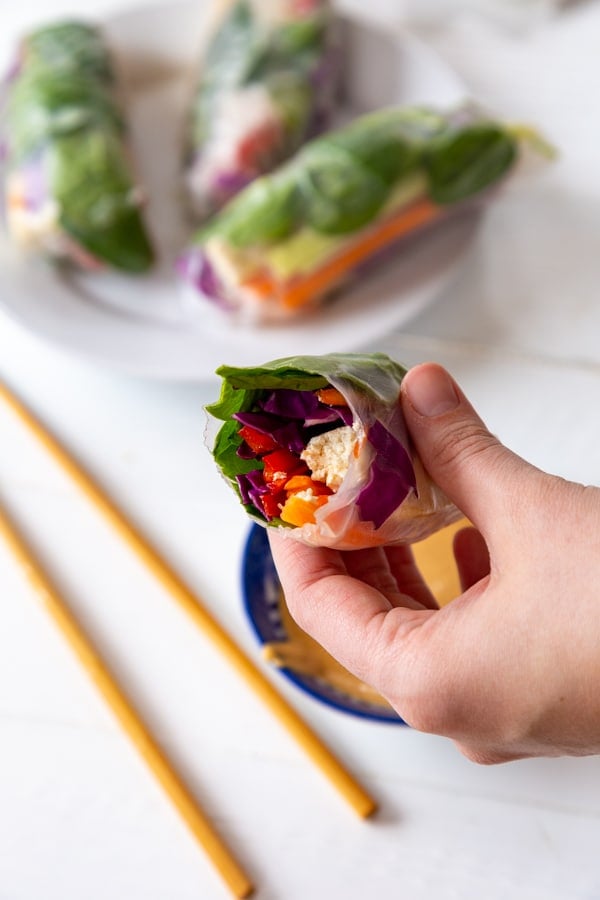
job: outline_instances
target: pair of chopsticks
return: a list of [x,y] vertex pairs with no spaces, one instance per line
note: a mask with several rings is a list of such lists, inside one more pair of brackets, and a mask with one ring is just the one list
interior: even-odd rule
[[[5,384],[0,381],[0,397],[107,520],[130,548],[163,585],[174,600],[219,650],[269,708],[330,782],[361,817],[367,817],[377,809],[375,802],[244,652],[157,550],[82,466]],[[77,620],[9,513],[0,503],[0,531],[44,605],[127,734],[234,896],[242,898],[250,895],[254,889],[251,881],[215,830],[149,731]]]

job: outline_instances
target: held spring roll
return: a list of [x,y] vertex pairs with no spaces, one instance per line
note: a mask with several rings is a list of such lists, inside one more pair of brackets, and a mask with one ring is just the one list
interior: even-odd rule
[[212,450],[216,464],[250,516],[264,526],[281,529],[287,535],[311,545],[348,550],[397,543],[414,543],[459,518],[461,514],[428,476],[410,444],[399,401],[400,385],[406,370],[383,353],[290,357],[253,368],[220,367],[217,372],[223,379],[220,400],[206,408],[209,414],[221,422]]
[[261,322],[294,316],[316,305],[403,238],[446,216],[456,207],[496,184],[511,170],[518,156],[518,140],[501,124],[481,118],[468,111],[447,115],[423,108],[391,108],[364,116],[342,129],[312,141],[276,173],[258,179],[234,199],[197,236],[178,264],[182,277],[203,296],[242,321]]
[[7,169],[5,189],[7,227],[14,240],[23,247],[88,270],[113,267],[133,274],[148,270],[154,258],[140,213],[142,193],[132,179],[124,125],[116,99],[110,58],[97,28],[70,20],[42,28],[23,38],[15,66],[8,79],[5,130]]
[[207,51],[193,106],[189,149],[185,180],[192,211],[201,219],[212,213],[257,176],[270,171],[326,125],[331,115],[337,68],[332,36],[332,17],[327,0],[236,0],[218,29]]

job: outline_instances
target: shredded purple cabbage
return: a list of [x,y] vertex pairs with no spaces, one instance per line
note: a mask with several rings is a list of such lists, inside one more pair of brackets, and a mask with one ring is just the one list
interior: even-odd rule
[[224,288],[213,267],[201,248],[192,247],[188,249],[177,258],[175,265],[176,270],[182,279],[205,297],[224,309],[230,309],[231,305],[227,298]]
[[308,428],[323,424],[335,423],[339,427],[341,417],[335,409],[331,408],[332,409],[323,408],[305,419],[305,426]]
[[248,171],[239,169],[219,172],[214,179],[212,187],[215,193],[219,198],[219,206],[226,201],[230,199],[249,184],[256,176],[256,174]]
[[[238,413],[233,416],[239,422],[273,438],[279,445],[293,452],[301,453],[310,439],[314,436],[344,424],[352,425],[352,412],[346,407],[332,407],[321,402],[313,391],[297,391],[286,389],[275,389],[258,401],[254,411]],[[238,451],[241,458],[252,458],[246,456],[246,448],[242,444]]]
[[332,407],[338,416],[342,421],[344,425],[348,426],[352,426],[354,421],[353,413],[349,407]]
[[243,503],[247,505],[252,504],[262,514],[262,506],[260,502],[260,497],[268,492],[268,487],[265,483],[263,473],[261,469],[257,469],[247,473],[236,475],[236,479],[239,488]]
[[42,155],[38,154],[30,159],[21,168],[24,190],[24,201],[27,209],[32,212],[37,212],[43,207],[48,197],[48,184]]
[[290,421],[280,417],[261,412],[244,412],[234,414],[234,418],[242,424],[246,425],[263,434],[270,436],[281,446],[293,452],[300,453],[305,447],[306,443],[300,423],[294,420]]
[[318,412],[322,405],[313,391],[296,391],[288,389],[278,389],[273,391],[259,404],[266,412],[293,419],[305,419],[310,415]]
[[256,458],[256,453],[249,446],[245,441],[243,441],[236,450],[236,454],[239,458],[247,460]]
[[286,389],[278,389],[271,392],[267,398],[260,403],[261,408],[270,413],[292,419],[302,420],[305,428],[324,424],[337,423],[341,420],[345,424],[352,425],[352,414],[348,407],[333,407],[320,402],[314,391],[297,391]]
[[342,67],[342,56],[339,46],[330,46],[310,75],[310,79],[313,87],[314,104],[307,125],[304,140],[311,140],[330,128],[335,108],[336,99],[337,75]]
[[361,491],[357,499],[360,516],[363,521],[372,521],[377,530],[407,497],[411,490],[416,490],[416,477],[409,450],[377,420],[368,430],[367,439],[376,451],[371,465],[368,483]]

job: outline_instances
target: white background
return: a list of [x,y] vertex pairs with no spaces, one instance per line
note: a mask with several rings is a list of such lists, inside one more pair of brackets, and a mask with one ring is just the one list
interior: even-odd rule
[[[50,565],[60,584],[220,829],[237,850],[265,900],[370,900],[374,898],[599,898],[600,760],[530,760],[489,769],[464,761],[450,742],[406,729],[366,722],[326,709],[273,674],[275,682],[380,800],[381,812],[372,822],[359,821],[252,695],[4,409],[0,408],[0,492]],[[479,98],[503,117],[535,122],[561,150],[560,160],[542,173],[514,180],[490,210],[457,280],[427,312],[377,345],[407,363],[434,358],[451,368],[494,431],[511,447],[546,470],[585,482],[600,483],[600,288],[600,115],[598,111],[600,6],[582,1],[529,31],[502,30],[485,18],[466,14],[418,27]],[[181,900],[227,896],[220,882],[112,720],[41,609],[4,547],[0,545],[0,900]],[[215,384],[165,384],[139,381],[91,367],[61,355],[2,318],[0,322],[0,371],[72,447],[155,540],[250,654],[259,657],[240,605],[239,566],[247,525],[204,450],[202,405],[215,395]],[[2,39],[43,16],[82,11],[82,5],[29,0],[1,10]],[[378,11],[396,19],[401,5],[379,1]],[[84,5],[91,14],[109,8],[102,0]]]

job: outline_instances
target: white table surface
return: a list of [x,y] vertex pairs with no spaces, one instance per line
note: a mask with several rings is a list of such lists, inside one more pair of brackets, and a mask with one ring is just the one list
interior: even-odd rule
[[[0,493],[50,564],[59,582],[219,828],[239,853],[264,900],[370,900],[374,898],[520,898],[545,900],[600,897],[600,759],[536,760],[483,769],[463,759],[450,742],[402,728],[365,722],[323,707],[273,673],[271,678],[378,798],[382,811],[369,823],[357,819],[267,712],[4,408],[0,407]],[[452,370],[496,433],[511,447],[548,471],[585,482],[600,483],[600,179],[598,175],[600,55],[600,5],[592,2],[570,5],[553,21],[525,35],[500,31],[476,17],[458,17],[425,35],[481,99],[502,116],[536,122],[561,149],[561,160],[536,178],[515,180],[492,207],[455,283],[426,313],[377,345],[407,363],[436,358]],[[218,878],[128,744],[40,607],[4,546],[0,543],[0,900],[187,900],[228,896]],[[240,606],[239,566],[247,525],[203,446],[203,404],[215,396],[215,384],[178,385],[138,381],[72,360],[0,317],[0,369],[145,528],[244,647],[258,660],[258,652]],[[39,18],[83,8],[52,0],[23,0],[0,13],[3,36]],[[89,2],[85,11],[102,11],[107,2]]]

